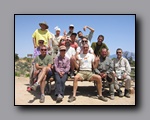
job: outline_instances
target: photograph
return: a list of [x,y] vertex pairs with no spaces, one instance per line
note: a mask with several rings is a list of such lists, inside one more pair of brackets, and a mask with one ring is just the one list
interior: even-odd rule
[[101,105],[110,106],[136,106],[136,100],[135,83],[136,75],[135,71],[136,37],[136,14],[14,14],[14,54],[15,58],[14,63],[14,106],[47,105],[90,105],[97,106]]

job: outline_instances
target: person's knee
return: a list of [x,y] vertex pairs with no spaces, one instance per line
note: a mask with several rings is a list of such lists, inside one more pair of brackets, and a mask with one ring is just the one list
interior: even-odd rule
[[96,79],[94,80],[98,82],[97,83],[103,82],[102,81],[101,76],[97,75],[95,75],[94,79]]
[[76,75],[74,78],[74,81],[77,81],[79,78],[80,77]]

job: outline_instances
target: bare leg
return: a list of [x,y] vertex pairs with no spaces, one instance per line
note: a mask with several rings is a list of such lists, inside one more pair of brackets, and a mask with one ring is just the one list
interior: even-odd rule
[[37,83],[40,83],[42,80],[43,78],[44,80],[45,74],[46,76],[49,70],[49,68],[48,67],[44,67],[40,73],[38,77]]
[[74,78],[73,85],[73,97],[77,96],[76,95],[76,90],[77,92],[78,83],[77,85],[78,80],[82,79],[78,73]]
[[99,96],[102,96],[102,81],[100,76],[98,75],[94,75],[89,79],[92,81],[96,81],[97,85],[97,88]]
[[44,93],[45,86],[46,74],[40,83],[41,94],[45,94]]

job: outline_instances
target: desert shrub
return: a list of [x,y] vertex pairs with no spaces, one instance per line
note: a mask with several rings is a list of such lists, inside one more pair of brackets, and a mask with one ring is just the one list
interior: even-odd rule
[[27,75],[26,73],[26,77],[29,77],[30,76],[29,72]]
[[19,72],[15,72],[15,76],[16,76],[20,77],[20,73]]

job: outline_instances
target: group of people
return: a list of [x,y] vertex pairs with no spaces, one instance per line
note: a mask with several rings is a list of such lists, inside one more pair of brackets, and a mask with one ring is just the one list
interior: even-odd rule
[[[108,82],[109,86],[110,99],[113,100],[115,99],[114,94],[114,88],[117,92],[119,97],[124,97],[130,98],[129,90],[131,86],[131,78],[130,76],[131,68],[128,60],[123,57],[123,51],[120,47],[116,51],[117,57],[112,61],[109,57],[110,52],[106,44],[102,42],[104,41],[104,35],[99,35],[96,42],[91,43],[92,37],[93,37],[94,29],[88,26],[84,26],[83,29],[85,32],[87,28],[90,31],[88,35],[83,35],[82,31],[74,32],[74,25],[71,24],[69,27],[69,32],[64,31],[63,36],[60,36],[61,29],[57,25],[55,28],[56,33],[52,34],[48,29],[46,22],[39,23],[41,28],[36,30],[32,35],[34,48],[34,58],[33,63],[35,66],[34,75],[33,73],[34,78],[37,78],[35,83],[31,87],[32,90],[36,90],[37,86],[40,85],[41,93],[40,101],[42,104],[45,100],[44,90],[45,86],[45,81],[54,75],[55,83],[55,90],[56,102],[61,102],[63,99],[65,91],[65,83],[68,78],[68,74],[72,78],[74,78],[73,83],[73,96],[69,97],[68,102],[72,102],[76,100],[76,93],[78,85],[78,81],[86,80],[90,81],[94,81],[97,87],[98,99],[107,102],[108,100],[102,94],[102,88],[103,81]],[[123,79],[125,82],[125,89],[123,94],[118,83],[118,79]]]

